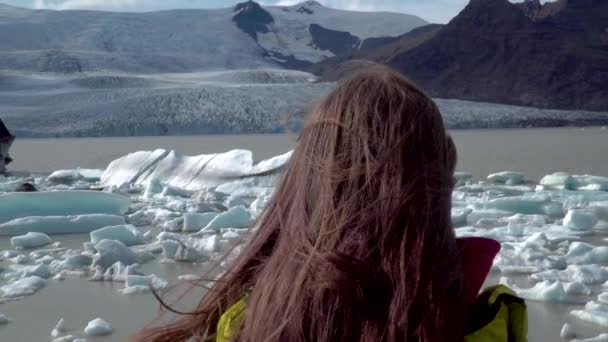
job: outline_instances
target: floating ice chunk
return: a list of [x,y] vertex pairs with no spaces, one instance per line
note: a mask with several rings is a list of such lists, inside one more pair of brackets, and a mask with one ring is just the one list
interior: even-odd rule
[[208,212],[206,213],[187,213],[184,215],[183,230],[185,232],[194,232],[199,231],[203,228],[207,226],[212,220],[216,218],[219,214],[214,212]]
[[597,247],[587,243],[575,241],[570,246],[566,255],[570,264],[593,264],[608,263],[608,247],[604,246],[599,246]]
[[585,211],[581,210],[569,210],[565,217],[563,222],[564,226],[570,229],[580,231],[587,231],[592,229],[597,223],[597,218],[590,212]]
[[34,216],[61,216],[93,214],[106,214],[121,215],[126,213],[131,200],[127,197],[111,193],[96,191],[46,191],[44,192],[31,192],[9,193],[0,195],[0,222],[5,222],[20,218]]
[[587,339],[575,339],[570,342],[608,342],[608,335],[606,332],[595,337]]
[[608,307],[604,304],[593,301],[589,301],[585,306],[584,310],[574,310],[569,313],[579,319],[595,324],[605,327],[608,327]]
[[240,238],[240,234],[234,231],[228,231],[222,234],[222,238],[230,240],[235,239],[236,239]]
[[599,220],[608,221],[608,201],[599,201],[597,202],[593,202],[589,203],[589,209]]
[[84,330],[85,334],[88,336],[105,336],[111,334],[113,330],[110,324],[101,318],[96,318],[88,323]]
[[[259,216],[267,206],[270,201],[272,197],[272,195],[263,195],[265,196],[260,196],[255,199],[251,204],[249,209],[252,215],[255,217]],[[465,224],[466,222],[466,214],[462,220]],[[456,225],[455,223],[452,224]]]
[[571,282],[569,283],[565,283],[564,286],[565,293],[572,296],[589,296],[592,294],[592,290],[584,284],[580,282]]
[[41,277],[35,276],[31,276],[29,277],[23,278],[16,281],[0,287],[0,292],[4,298],[12,298],[25,296],[32,295],[45,286],[46,286],[47,281]]
[[187,275],[182,275],[178,276],[178,279],[184,281],[196,281],[201,280],[201,276],[192,274],[185,274]]
[[60,336],[64,334],[67,330],[65,326],[64,319],[65,318],[61,318],[54,328],[51,333],[51,336],[55,338]]
[[238,206],[241,206],[245,207],[249,206],[246,201],[242,198],[238,196],[232,195],[230,195],[225,201],[224,203],[226,207],[230,208]]
[[467,225],[475,225],[482,219],[493,219],[497,220],[500,218],[509,217],[513,215],[513,212],[491,209],[477,209],[477,208],[467,215],[466,221]]
[[99,265],[94,268],[95,272],[93,276],[88,279],[91,281],[109,281],[122,282],[126,281],[128,275],[143,275],[139,269],[140,265],[138,264],[126,265],[120,262],[117,262],[111,266],[104,271]]
[[162,189],[161,196],[166,197],[183,197],[185,198],[190,197],[190,193],[186,191],[173,186],[168,185],[170,186],[166,186]]
[[149,198],[151,198],[158,194],[160,194],[163,190],[163,186],[158,179],[151,179],[148,183],[147,185],[144,193],[144,197]]
[[559,172],[548,175],[544,177],[540,180],[540,184],[546,188],[551,189],[557,189],[574,190],[576,187],[576,183],[574,179],[570,174]]
[[78,339],[74,339],[76,338],[72,335],[65,335],[67,336],[62,336],[54,338],[51,342],[75,342],[82,341],[86,342],[86,340]]
[[595,176],[589,175],[574,175],[574,179],[577,185],[577,190],[600,191],[608,191],[608,178],[604,177]]
[[467,215],[471,213],[474,210],[467,208],[452,208],[451,211],[451,219],[452,225],[457,226],[455,227],[466,225],[467,221]]
[[220,243],[220,236],[215,234],[201,239],[192,238],[190,241],[191,244],[193,244],[197,251],[204,255],[211,255],[211,254],[219,251]]
[[68,257],[64,260],[59,262],[55,262],[51,263],[51,268],[55,270],[72,270],[81,269],[89,267],[92,263],[93,258],[89,255],[85,254],[75,254],[77,255],[72,255]]
[[532,279],[540,281],[547,280],[556,280],[568,282],[579,282],[587,285],[600,284],[606,282],[608,279],[608,269],[603,266],[592,264],[594,265],[570,265],[564,270],[548,270],[531,275]]
[[186,201],[181,199],[174,199],[166,202],[167,203],[163,206],[167,209],[176,212],[185,212],[186,210]]
[[58,184],[70,184],[80,180],[83,180],[89,182],[94,182],[99,181],[103,173],[103,170],[93,169],[76,169],[72,170],[57,170],[47,177],[47,181]]
[[543,232],[538,232],[533,234],[525,240],[523,241],[522,246],[524,248],[528,248],[538,250],[543,248],[547,246],[549,242],[545,233]]
[[129,294],[144,293],[148,292],[152,289],[158,290],[163,289],[167,287],[168,283],[155,275],[142,276],[140,275],[130,275],[126,277],[125,288],[120,291],[124,294]]
[[477,204],[476,207],[483,209],[493,209],[499,211],[523,214],[547,214],[546,206],[551,203],[550,197],[543,195],[526,195],[524,196],[515,196],[498,198],[482,203]]
[[456,181],[456,186],[460,186],[466,184],[471,181],[472,177],[473,177],[472,173],[468,172],[455,172],[454,175],[454,177]]
[[102,228],[91,232],[90,234],[91,242],[93,243],[97,243],[104,239],[112,240],[116,240],[121,242],[127,246],[138,245],[144,243],[144,239],[141,233],[132,225],[122,225],[118,226],[111,226]]
[[45,264],[40,264],[38,265],[25,266],[18,272],[20,273],[22,277],[26,277],[35,276],[42,278],[47,279],[51,276],[51,273],[49,267]]
[[598,295],[598,302],[602,303],[603,304],[607,304],[608,306],[608,292],[602,292],[602,293]]
[[226,177],[245,175],[263,172],[281,168],[287,161],[291,153],[269,159],[254,165],[252,151],[240,150],[235,150],[224,153],[194,156],[185,156],[174,151],[160,150],[153,151],[142,151],[130,154],[114,161],[108,166],[101,179],[101,184],[106,187],[114,185],[121,186],[128,184],[139,184],[148,185],[152,179],[163,179],[165,186],[170,186],[189,191],[195,191],[200,190],[223,183]]
[[47,181],[52,183],[65,184],[69,184],[83,179],[84,178],[81,173],[76,170],[57,170],[47,177]]
[[520,288],[513,283],[507,281],[508,284],[520,297],[531,300],[553,303],[580,303],[580,301],[567,294],[563,284],[561,281],[553,281],[547,280],[536,284],[532,288],[524,289]]
[[94,246],[97,252],[93,257],[92,267],[99,266],[103,269],[106,269],[117,262],[120,262],[125,265],[131,265],[138,262],[138,256],[130,249],[121,242],[114,240],[102,240]]
[[4,314],[0,314],[0,325],[4,325],[10,322],[10,319]]
[[508,233],[513,236],[520,237],[524,235],[525,227],[523,224],[518,223],[514,221],[512,221],[508,223]]
[[156,238],[158,241],[171,240],[179,241],[181,240],[181,236],[177,234],[168,232],[160,232]]
[[39,232],[49,234],[67,234],[88,233],[92,231],[103,227],[120,225],[125,223],[123,216],[103,214],[88,214],[90,215],[70,216],[63,216],[27,217],[13,220],[0,225],[0,236],[5,235],[13,236],[25,234],[29,232]]
[[50,238],[47,234],[36,232],[28,232],[27,234],[19,236],[12,237],[10,240],[12,246],[16,249],[28,249],[40,247],[51,243],[52,242]]
[[497,173],[491,174],[487,176],[488,181],[495,183],[501,183],[509,185],[517,185],[523,183],[525,178],[524,174],[520,172],[510,171],[504,171]]
[[564,339],[572,339],[576,337],[576,334],[573,327],[570,324],[566,323],[565,323],[562,328],[560,333],[560,337]]
[[205,258],[197,250],[192,247],[185,245],[182,241],[169,240],[165,240],[162,242],[163,256],[167,259],[179,261],[190,261],[188,262],[198,261]]
[[211,220],[208,225],[203,228],[205,230],[213,230],[218,231],[222,228],[247,228],[251,225],[252,221],[251,217],[247,209],[241,206],[231,208],[225,212],[220,214],[216,217]]

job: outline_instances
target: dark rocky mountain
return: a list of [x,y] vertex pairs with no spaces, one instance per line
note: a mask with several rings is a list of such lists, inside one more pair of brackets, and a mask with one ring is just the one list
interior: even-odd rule
[[364,59],[387,64],[398,69],[436,97],[516,104],[546,108],[581,109],[608,111],[608,0],[562,0],[542,5],[538,0],[530,0],[515,5],[507,0],[471,0],[464,10],[448,24],[433,34],[427,35],[416,44],[411,43],[412,32],[399,42],[394,42],[345,58],[330,59],[314,66],[312,70],[330,79],[342,76],[367,63],[358,60]]
[[274,19],[270,13],[263,9],[260,5],[253,1],[249,1],[237,4],[234,9],[235,14],[234,14],[232,19],[240,29],[250,35],[252,38],[257,40],[257,33],[268,33],[269,31],[268,25],[273,24]]

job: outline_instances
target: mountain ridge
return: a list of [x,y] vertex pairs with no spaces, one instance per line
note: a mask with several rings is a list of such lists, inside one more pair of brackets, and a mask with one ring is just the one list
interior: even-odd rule
[[[40,72],[87,72],[103,70],[142,73],[182,72],[247,68],[282,67],[291,69],[303,68],[350,48],[357,49],[359,45],[354,43],[368,38],[397,36],[427,22],[417,17],[396,13],[389,14],[345,11],[328,8],[312,1],[290,6],[262,6],[251,0],[229,8],[136,12],[30,10],[6,5],[0,6],[0,43],[0,69]],[[328,46],[342,46],[334,52]]]
[[577,109],[608,111],[608,1],[588,0],[563,0],[545,4],[531,11],[521,7],[534,4],[515,4],[505,0],[471,0],[467,6],[453,19],[436,33],[413,48],[397,52],[391,55],[373,56],[380,47],[357,56],[358,63],[337,60],[335,65],[331,65],[332,59],[319,63],[323,68],[319,71],[316,65],[311,69],[318,74],[325,76],[323,70],[347,70],[338,76],[343,77],[365,64],[359,60],[369,60],[389,65],[399,70],[435,97],[491,102],[544,108]]

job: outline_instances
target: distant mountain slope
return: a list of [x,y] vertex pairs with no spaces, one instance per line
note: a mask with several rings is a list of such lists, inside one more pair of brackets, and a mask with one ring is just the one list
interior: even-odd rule
[[271,67],[301,67],[358,47],[365,38],[397,36],[425,23],[422,19],[404,14],[386,13],[361,13],[331,9],[314,2],[287,7],[263,7],[250,0],[231,8],[207,10],[179,10],[143,13],[117,13],[113,12],[28,10],[0,4],[0,70],[19,70],[66,73],[107,70],[133,72],[180,72],[184,71]]
[[[608,0],[561,0],[543,5],[537,0],[528,0],[522,4],[513,4],[506,0],[471,0],[467,7],[448,24],[427,40],[412,48],[406,46],[407,42],[400,43],[405,49],[387,54],[385,45],[356,56],[359,59],[367,59],[388,64],[400,70],[434,96],[439,97],[514,104],[541,107],[608,111]],[[321,63],[322,68],[317,67],[317,73],[329,72],[327,78],[335,78],[335,70],[353,70],[352,63],[349,59],[336,61],[337,65],[328,65],[331,60]],[[365,63],[358,61],[354,68]]]

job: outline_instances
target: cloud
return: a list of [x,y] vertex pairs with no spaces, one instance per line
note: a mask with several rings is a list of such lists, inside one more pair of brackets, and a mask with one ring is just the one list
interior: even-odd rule
[[146,2],[152,2],[145,0],[34,0],[34,8],[41,9],[47,9],[66,10],[77,9],[100,10],[138,10],[142,8],[146,5]]

